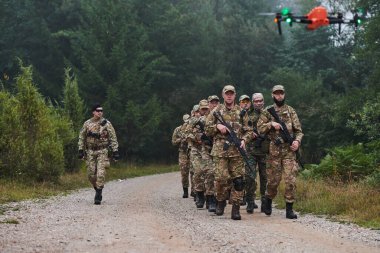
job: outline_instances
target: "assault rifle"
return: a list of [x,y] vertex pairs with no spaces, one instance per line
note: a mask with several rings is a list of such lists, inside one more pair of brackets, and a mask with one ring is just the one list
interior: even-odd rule
[[218,112],[214,112],[213,115],[217,120],[229,130],[228,133],[227,139],[229,142],[234,144],[243,158],[247,166],[250,170],[250,171],[254,171],[251,167],[249,163],[247,155],[244,149],[240,147],[241,145],[241,140],[239,139],[234,131],[234,130],[230,124],[224,120],[223,116],[221,115],[219,111]]
[[254,127],[253,130],[254,132],[257,136],[255,140],[255,148],[261,148],[262,144],[266,139],[266,135],[260,134],[258,133],[257,128],[258,127]]
[[198,125],[202,133],[201,139],[206,145],[211,146],[213,145],[213,141],[210,137],[205,134],[205,126],[203,122],[200,121],[202,120],[198,120],[196,124],[194,125],[196,126]]
[[[284,143],[288,143],[291,146],[293,142],[295,139],[289,132],[287,127],[284,122],[280,119],[273,106],[267,109],[267,110],[273,117],[277,123],[278,123],[281,125],[280,134],[281,137],[284,142]],[[296,160],[303,169],[304,167],[304,166],[301,160],[301,156],[300,155],[299,150],[298,148],[295,152],[296,156]],[[278,142],[276,139],[275,144],[278,145],[282,142]]]

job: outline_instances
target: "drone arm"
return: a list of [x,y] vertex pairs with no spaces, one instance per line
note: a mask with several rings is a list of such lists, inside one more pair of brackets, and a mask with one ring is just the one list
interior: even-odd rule
[[310,24],[313,22],[310,20],[309,20],[307,16],[293,16],[293,22],[297,23],[301,23]]

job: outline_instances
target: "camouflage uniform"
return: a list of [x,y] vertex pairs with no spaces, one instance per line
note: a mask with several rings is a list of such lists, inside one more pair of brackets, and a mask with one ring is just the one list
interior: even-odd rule
[[78,144],[79,150],[84,150],[86,153],[86,158],[87,172],[89,180],[93,186],[97,189],[101,189],[104,187],[105,179],[105,169],[110,166],[110,162],[108,156],[108,148],[110,147],[114,153],[118,151],[118,144],[116,134],[114,129],[112,125],[109,121],[104,118],[97,120],[91,118],[85,122],[80,132],[79,136],[79,140]]
[[[203,159],[204,157],[204,152],[202,152],[203,146],[204,146],[201,139],[202,134],[198,123],[199,121],[204,122],[204,116],[198,118],[193,117],[189,122],[187,133],[187,138],[190,144],[190,157],[191,163],[194,169],[194,189],[197,195],[197,202],[196,204],[199,208],[203,207],[204,203],[204,196],[198,196],[200,194],[204,194],[205,190],[205,170],[207,169],[208,161]],[[202,156],[203,153],[203,158]]]
[[[199,144],[195,143],[188,138],[190,133],[192,132],[192,126],[193,122],[199,121],[199,117],[194,116],[195,112],[199,111],[199,106],[198,104],[193,106],[193,110],[191,112],[191,116],[189,120],[185,130],[184,135],[188,144],[188,152],[190,164],[189,165],[190,176],[191,188],[191,194],[194,198],[194,202],[195,200],[196,193],[195,186],[195,179],[194,181],[195,168],[201,163],[200,154]],[[196,151],[198,147],[199,151]]]
[[[246,199],[248,204],[247,211],[251,209],[250,205],[255,206],[254,200],[256,196],[257,182],[256,184],[257,170],[258,170],[260,177],[260,189],[261,199],[265,198],[265,193],[267,181],[266,166],[266,156],[269,151],[269,140],[266,135],[261,135],[246,145],[247,154],[249,163],[252,170],[250,170],[246,165],[246,185],[245,189],[246,195]],[[257,123],[261,113],[262,112],[251,107],[246,113],[246,117],[248,117],[248,125],[252,126],[257,135]],[[253,213],[253,207],[252,210]]]
[[[217,128],[217,124],[219,123],[213,113],[216,112],[220,112],[226,122],[230,124],[239,138],[247,143],[250,139],[252,132],[248,127],[248,121],[240,119],[240,108],[238,105],[234,105],[232,109],[228,109],[224,104],[220,104],[209,114],[206,120],[206,134],[214,137],[214,142],[211,154],[213,157],[215,165],[215,184],[216,198],[218,202],[217,213],[217,215],[222,215],[224,211],[224,206],[222,212],[218,214],[218,208],[224,205],[228,197],[228,190],[230,187],[232,181],[235,187],[231,190],[231,198],[234,206],[238,207],[243,197],[244,181],[245,169],[243,160],[238,150],[233,143],[229,143],[227,140],[227,135],[222,134]],[[223,92],[230,91],[228,90],[235,92],[234,86],[224,86]]]
[[[267,110],[264,110],[260,116],[257,126],[259,134],[268,134],[270,140],[269,155],[267,163],[267,173],[268,179],[266,193],[266,207],[264,212],[269,216],[271,213],[271,206],[272,200],[277,194],[277,190],[282,177],[282,173],[284,173],[285,189],[286,213],[286,217],[293,219],[297,218],[292,209],[293,202],[295,201],[296,177],[298,170],[298,165],[296,159],[296,154],[290,149],[290,145],[284,142],[280,134],[280,130],[274,129],[271,125],[274,119]],[[295,110],[290,106],[285,104],[279,107],[275,103],[273,106],[278,116],[285,124],[289,132],[300,145],[303,135],[301,125]],[[273,86],[273,92],[279,90],[284,92],[284,88],[280,85]]]
[[172,144],[174,145],[178,145],[179,147],[179,155],[178,159],[181,173],[181,180],[184,192],[183,198],[187,198],[188,196],[189,179],[190,165],[190,161],[188,151],[188,147],[187,142],[185,136],[185,131],[187,127],[188,123],[189,115],[184,115],[183,119],[184,119],[185,122],[180,126],[179,126],[174,130],[172,138]]

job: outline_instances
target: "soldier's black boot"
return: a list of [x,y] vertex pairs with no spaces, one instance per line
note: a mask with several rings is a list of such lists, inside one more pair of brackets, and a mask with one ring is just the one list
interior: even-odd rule
[[206,205],[206,209],[209,209],[209,207],[211,195],[206,195],[206,203],[205,201]]
[[261,199],[261,209],[260,207],[262,214],[264,211],[264,206],[265,200],[265,196],[262,196]]
[[204,192],[196,192],[196,207],[199,208],[203,208],[205,201],[205,199]]
[[95,188],[96,192],[94,200],[94,204],[96,205],[100,205],[102,200],[102,189],[100,189],[96,188],[96,190]]
[[264,204],[264,213],[269,216],[270,214],[271,216],[272,210],[272,199],[271,199],[267,197],[265,197]]
[[297,215],[294,213],[293,208],[293,203],[286,203],[286,218],[289,219],[297,219]]
[[185,198],[188,198],[188,188],[183,187],[183,196],[181,197]]
[[222,201],[217,201],[216,212],[215,211],[216,215],[220,216],[224,214],[224,210],[226,205],[226,200]]
[[210,195],[210,200],[208,210],[208,212],[216,212],[216,199],[214,195]]
[[196,201],[196,193],[192,191],[191,192],[190,196],[192,196],[194,201]]
[[254,201],[247,201],[247,207],[246,209],[247,213],[252,214],[253,214],[254,210]]
[[239,212],[240,207],[238,203],[233,203],[232,208],[231,215],[231,219],[236,220],[241,220],[240,210]]

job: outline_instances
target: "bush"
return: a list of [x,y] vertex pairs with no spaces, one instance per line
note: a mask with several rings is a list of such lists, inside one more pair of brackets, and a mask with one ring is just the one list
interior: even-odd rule
[[342,147],[337,147],[330,150],[328,155],[324,157],[319,165],[311,165],[309,169],[301,173],[306,178],[310,177],[317,178],[324,178],[326,177],[343,181],[345,182],[354,180],[355,181],[367,177],[375,172],[379,165],[378,157],[379,149],[373,148],[375,147],[379,148],[379,144],[373,142],[366,145],[359,143],[359,144]]
[[[16,94],[12,95],[4,90],[0,94],[0,130],[2,134],[0,138],[1,147],[0,152],[1,157],[0,168],[1,175],[8,178],[12,178],[21,179],[29,181],[57,181],[59,177],[64,171],[64,158],[63,149],[64,143],[70,139],[70,122],[60,115],[54,107],[46,103],[32,82],[32,71],[31,67],[21,67],[22,72],[16,80]],[[62,138],[65,136],[69,138]]]

